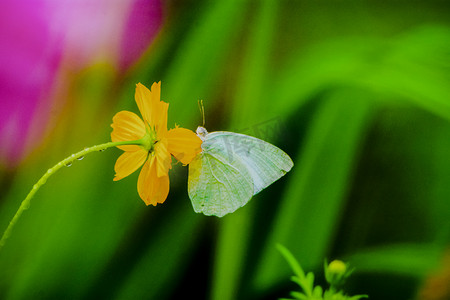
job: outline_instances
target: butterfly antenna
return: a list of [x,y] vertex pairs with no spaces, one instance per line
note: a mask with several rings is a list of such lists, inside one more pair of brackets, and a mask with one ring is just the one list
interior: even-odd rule
[[198,100],[198,104],[200,112],[202,115],[202,122],[203,120],[202,127],[206,126],[205,125],[205,115],[203,103],[203,100]]

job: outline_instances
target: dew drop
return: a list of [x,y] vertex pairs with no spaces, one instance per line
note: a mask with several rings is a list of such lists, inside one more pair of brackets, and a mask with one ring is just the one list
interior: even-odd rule
[[70,167],[72,164],[72,162],[69,162],[65,164],[66,167]]
[[103,149],[100,149],[97,151],[101,152],[105,151],[104,147]]
[[77,160],[81,160],[85,157],[83,156],[81,156],[77,158]]

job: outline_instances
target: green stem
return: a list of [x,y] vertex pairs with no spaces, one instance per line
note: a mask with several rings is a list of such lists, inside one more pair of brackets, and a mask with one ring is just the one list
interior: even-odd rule
[[31,200],[40,187],[45,184],[48,178],[64,166],[69,166],[76,160],[80,160],[87,154],[98,151],[102,151],[106,149],[118,146],[125,145],[142,145],[146,142],[142,138],[141,140],[129,141],[114,142],[110,142],[90,147],[71,155],[58,163],[54,166],[46,171],[46,172],[37,182],[33,187],[26,197],[22,202],[19,208],[13,218],[10,222],[7,228],[4,232],[2,237],[0,241],[0,250],[3,246],[10,235],[12,230],[20,217],[25,210],[29,208]]

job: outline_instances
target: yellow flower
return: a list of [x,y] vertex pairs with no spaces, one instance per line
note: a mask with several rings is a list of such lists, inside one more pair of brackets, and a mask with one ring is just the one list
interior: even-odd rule
[[140,83],[136,85],[135,99],[143,119],[131,112],[127,111],[118,112],[113,118],[111,138],[113,142],[141,140],[142,145],[131,145],[117,146],[122,150],[126,151],[117,159],[115,166],[115,182],[129,175],[144,165],[139,175],[137,188],[140,196],[147,205],[163,203],[167,197],[169,190],[169,180],[168,173],[171,166],[171,154],[186,166],[201,150],[201,140],[195,133],[190,130],[182,128],[167,129],[167,118],[168,104],[160,100],[160,82],[153,84],[150,90]]

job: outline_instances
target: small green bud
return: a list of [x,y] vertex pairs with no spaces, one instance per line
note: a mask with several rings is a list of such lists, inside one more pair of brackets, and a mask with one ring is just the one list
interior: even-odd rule
[[334,260],[328,264],[329,265],[325,264],[325,276],[328,283],[332,286],[338,287],[339,286],[343,284],[346,278],[350,275],[351,271],[349,271],[348,266],[348,265],[343,262],[339,260]]
[[343,262],[339,260],[334,260],[329,264],[328,268],[329,272],[335,274],[343,274],[345,273],[347,269],[347,265]]

